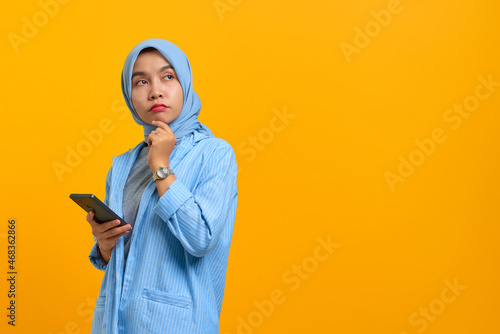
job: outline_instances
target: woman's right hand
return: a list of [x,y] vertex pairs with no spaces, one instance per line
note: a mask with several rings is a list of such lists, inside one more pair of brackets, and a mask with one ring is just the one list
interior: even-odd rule
[[94,212],[90,211],[87,215],[86,219],[91,226],[92,230],[92,234],[96,237],[100,251],[104,252],[108,255],[106,260],[109,261],[109,257],[111,256],[111,252],[115,245],[118,238],[124,235],[130,231],[132,225],[128,224],[123,226],[119,226],[120,222],[119,220],[114,220],[103,223],[97,223],[94,218]]

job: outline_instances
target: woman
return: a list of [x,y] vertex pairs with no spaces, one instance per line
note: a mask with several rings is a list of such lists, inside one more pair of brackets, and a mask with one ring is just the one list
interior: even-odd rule
[[105,203],[129,224],[117,227],[117,221],[96,224],[91,211],[87,216],[96,242],[89,256],[91,263],[105,273],[94,311],[92,333],[219,333],[218,324],[223,296],[228,254],[233,230],[238,193],[236,182],[237,167],[233,148],[225,141],[215,137],[209,129],[197,120],[201,105],[199,98],[193,89],[190,64],[185,54],[175,44],[159,39],[149,39],[136,45],[127,57],[122,73],[122,89],[124,97],[135,121],[144,127],[144,141],[131,150],[113,158],[113,164],[107,175]]

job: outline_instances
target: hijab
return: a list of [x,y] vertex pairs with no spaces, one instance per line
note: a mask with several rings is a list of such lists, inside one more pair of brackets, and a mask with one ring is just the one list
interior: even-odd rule
[[210,137],[215,137],[210,129],[198,121],[197,117],[201,109],[201,101],[192,86],[192,76],[191,67],[188,59],[184,52],[174,44],[166,40],[153,38],[144,41],[138,44],[131,50],[126,59],[122,72],[121,82],[122,92],[127,105],[130,110],[135,121],[144,128],[144,136],[146,144],[150,132],[158,128],[145,122],[139,117],[134,108],[131,97],[131,92],[132,86],[131,79],[133,67],[140,52],[145,48],[152,47],[159,51],[168,61],[173,66],[181,85],[183,93],[183,106],[181,112],[177,118],[168,125],[171,129],[179,142],[181,138],[195,131],[198,131]]

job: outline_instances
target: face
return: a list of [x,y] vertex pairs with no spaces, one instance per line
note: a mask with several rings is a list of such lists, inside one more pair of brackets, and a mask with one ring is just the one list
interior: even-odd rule
[[146,52],[139,54],[134,65],[132,73],[132,83],[131,96],[133,105],[138,115],[142,120],[151,125],[153,120],[162,121],[168,124],[172,122],[180,115],[183,105],[183,93],[182,88],[175,71],[163,55],[158,50]]

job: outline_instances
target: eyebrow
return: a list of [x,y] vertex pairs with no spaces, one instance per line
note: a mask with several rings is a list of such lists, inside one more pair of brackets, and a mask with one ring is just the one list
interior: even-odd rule
[[[132,79],[136,76],[146,76],[145,72],[134,72],[132,75],[131,79]],[[174,68],[170,65],[166,65],[162,67],[159,71],[160,72],[162,72],[168,69],[172,69]]]

